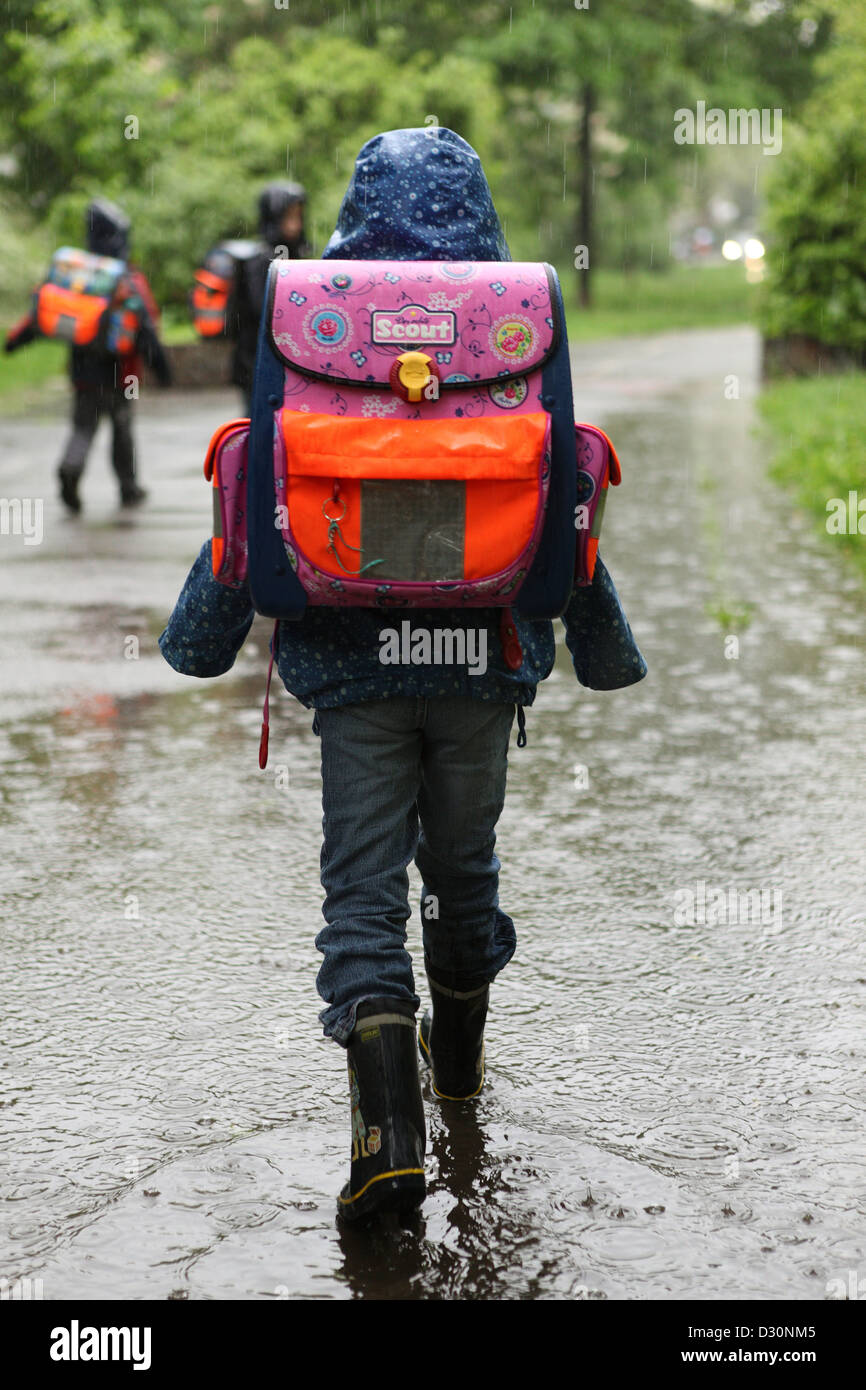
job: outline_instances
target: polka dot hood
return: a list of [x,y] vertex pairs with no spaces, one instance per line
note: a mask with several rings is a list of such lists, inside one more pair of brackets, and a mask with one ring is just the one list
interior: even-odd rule
[[339,213],[337,225],[322,254],[322,258],[421,260],[512,260],[478,154],[465,140],[447,127],[433,126],[386,131],[368,140],[361,149]]

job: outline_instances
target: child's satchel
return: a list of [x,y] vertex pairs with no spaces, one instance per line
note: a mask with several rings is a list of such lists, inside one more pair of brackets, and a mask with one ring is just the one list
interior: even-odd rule
[[252,418],[243,479],[237,464],[242,421],[218,431],[209,451],[208,474],[223,499],[213,554],[215,575],[224,583],[248,581],[256,610],[279,619],[300,618],[308,604],[383,607],[503,607],[529,618],[552,618],[564,611],[575,583],[591,582],[606,487],[619,482],[619,464],[606,436],[592,426],[575,426],[562,298],[555,270],[543,263],[276,260],[271,264],[256,367]]
[[261,250],[261,245],[255,241],[231,240],[219,243],[208,252],[202,265],[195,270],[194,285],[189,297],[191,317],[194,329],[203,339],[224,335],[227,328],[227,309],[241,263],[250,259]]
[[[620,481],[619,462],[605,434],[592,425],[575,425],[562,297],[555,270],[543,263],[274,260],[270,268],[256,363],[251,421],[230,421],[214,434],[204,466],[214,497],[213,573],[224,585],[248,584],[255,609],[278,620],[300,619],[308,604],[389,608],[499,607],[503,659],[515,671],[524,660],[512,612],[531,619],[554,618],[566,608],[575,585],[591,584],[607,487]],[[268,762],[268,694],[258,761]],[[279,635],[276,621],[268,679],[268,692]]]
[[54,255],[45,279],[34,293],[33,315],[41,336],[61,339],[77,346],[93,346],[119,356],[132,354],[142,319],[142,302],[131,286],[125,261],[63,246]]

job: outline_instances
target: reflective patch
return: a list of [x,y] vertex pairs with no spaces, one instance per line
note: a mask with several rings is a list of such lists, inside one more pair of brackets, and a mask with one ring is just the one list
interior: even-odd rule
[[577,475],[577,498],[579,504],[587,504],[592,498],[596,490],[596,482],[592,475],[586,470],[579,469]]
[[383,557],[376,569],[377,577],[400,581],[464,579],[465,483],[451,480],[412,480],[388,481],[367,479],[361,483],[362,548],[366,556]]

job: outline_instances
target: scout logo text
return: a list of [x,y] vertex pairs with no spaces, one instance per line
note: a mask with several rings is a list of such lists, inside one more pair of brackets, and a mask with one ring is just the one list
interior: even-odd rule
[[376,343],[397,343],[421,341],[450,344],[456,342],[456,321],[453,311],[430,310],[418,305],[409,305],[398,311],[388,310],[372,312],[372,341]]

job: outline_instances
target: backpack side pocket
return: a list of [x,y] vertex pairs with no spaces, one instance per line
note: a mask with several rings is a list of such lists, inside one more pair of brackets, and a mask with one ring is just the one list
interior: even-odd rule
[[618,486],[621,481],[621,467],[613,445],[604,431],[595,426],[583,423],[575,423],[575,434],[577,476],[578,482],[575,515],[576,541],[575,582],[580,586],[592,585],[608,485]]
[[212,567],[214,576],[219,582],[234,588],[240,587],[247,581],[248,561],[247,517],[247,451],[250,421],[244,417],[220,426],[210,441],[204,465],[204,475],[212,484],[213,510]]

